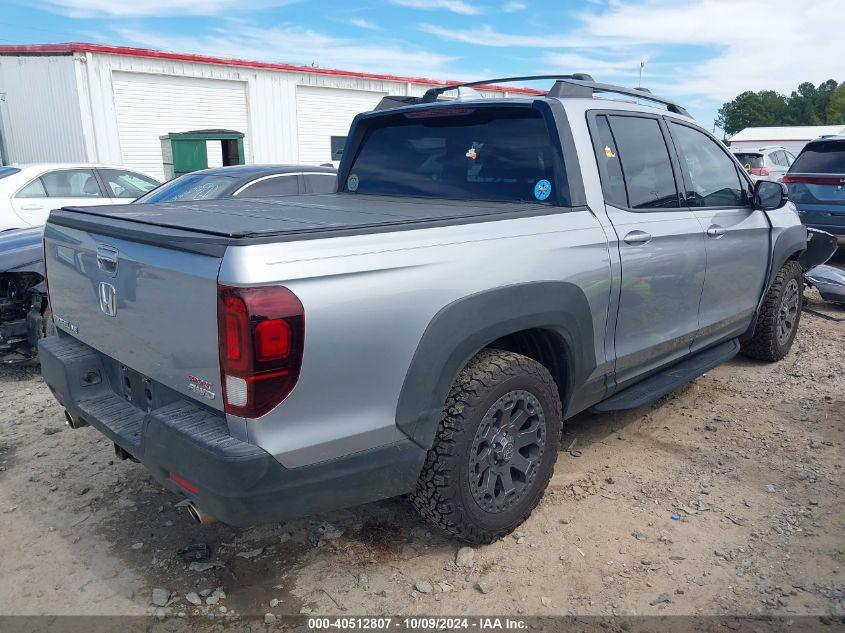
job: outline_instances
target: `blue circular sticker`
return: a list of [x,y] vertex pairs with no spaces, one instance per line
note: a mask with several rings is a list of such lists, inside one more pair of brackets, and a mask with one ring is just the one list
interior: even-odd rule
[[537,200],[542,201],[548,199],[551,194],[552,190],[552,186],[549,180],[545,179],[541,179],[535,184],[534,191],[534,195]]
[[348,177],[347,184],[347,189],[352,192],[357,191],[359,184],[359,177],[353,173]]

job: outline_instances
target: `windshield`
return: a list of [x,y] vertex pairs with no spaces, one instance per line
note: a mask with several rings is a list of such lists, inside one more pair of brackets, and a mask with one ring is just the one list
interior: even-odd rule
[[6,167],[0,166],[0,179],[20,172],[20,168],[10,167]]
[[343,191],[361,194],[380,194],[461,199],[554,202],[558,200],[554,175],[554,154],[547,125],[537,110],[525,107],[483,107],[477,108],[450,107],[434,110],[420,110],[373,120],[360,148],[350,167]]
[[135,203],[149,203],[173,201],[198,200],[215,199],[228,195],[228,190],[233,183],[233,178],[228,176],[192,173],[181,176],[162,185],[137,199]]
[[734,155],[746,170],[754,168],[763,168],[763,158],[762,154],[754,153],[735,153]]
[[845,174],[845,140],[837,140],[818,142],[807,145],[795,161],[790,169],[790,173],[820,173]]

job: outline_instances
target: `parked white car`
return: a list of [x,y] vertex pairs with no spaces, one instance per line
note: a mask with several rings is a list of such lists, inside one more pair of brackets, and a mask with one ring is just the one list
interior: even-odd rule
[[142,173],[119,166],[86,164],[28,164],[22,165],[0,166],[0,231],[17,228],[43,225],[52,209],[70,205],[79,206],[129,203],[161,184],[158,180]]
[[795,156],[781,146],[763,146],[755,150],[749,149],[738,149],[733,152],[738,161],[742,164],[753,181],[762,180],[780,181],[795,160]]

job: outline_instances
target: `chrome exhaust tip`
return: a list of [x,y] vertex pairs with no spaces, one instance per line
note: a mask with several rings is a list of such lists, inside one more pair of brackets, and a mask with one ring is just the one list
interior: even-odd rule
[[78,429],[89,425],[87,422],[81,418],[74,419],[66,409],[64,412],[66,424],[69,428],[74,429]]
[[203,525],[209,525],[217,522],[216,518],[205,512],[192,503],[188,503],[186,507],[189,514],[195,521]]

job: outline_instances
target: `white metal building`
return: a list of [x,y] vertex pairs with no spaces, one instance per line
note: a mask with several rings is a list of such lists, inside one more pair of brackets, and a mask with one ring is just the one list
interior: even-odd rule
[[[160,136],[167,133],[214,128],[243,131],[246,163],[295,163],[320,164],[336,159],[354,115],[372,109],[385,94],[422,95],[429,86],[444,84],[434,80],[222,58],[92,44],[0,45],[0,158],[6,163],[74,161],[120,164],[163,178]],[[209,152],[209,166],[221,164],[219,144],[209,144],[209,151],[217,146],[217,156]],[[504,89],[492,86],[487,94],[507,95]],[[513,93],[529,91],[509,88]]]
[[824,135],[838,135],[845,134],[845,126],[839,125],[832,126],[797,126],[775,127],[752,127],[746,128],[732,136],[729,140],[731,150],[745,150],[752,151],[762,147],[775,145],[783,147],[793,155],[797,155],[809,141]]

